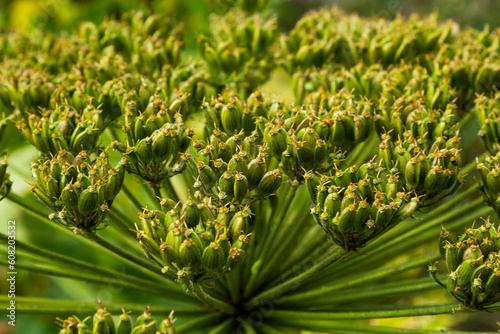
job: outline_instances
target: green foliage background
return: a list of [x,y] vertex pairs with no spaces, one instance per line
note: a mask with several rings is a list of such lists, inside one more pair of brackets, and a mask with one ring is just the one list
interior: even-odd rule
[[[27,31],[35,27],[55,31],[71,30],[81,21],[87,20],[101,22],[105,16],[114,15],[142,6],[153,6],[159,11],[167,12],[178,20],[184,22],[187,29],[185,37],[188,51],[194,49],[196,36],[208,28],[209,7],[203,0],[169,0],[163,1],[130,0],[0,0],[0,32],[16,28]],[[426,14],[437,11],[441,19],[452,18],[461,24],[481,28],[486,24],[495,27],[500,25],[500,2],[493,0],[479,0],[475,1],[459,0],[387,0],[271,0],[271,10],[278,18],[280,30],[285,31],[291,28],[305,11],[318,7],[336,5],[348,13],[355,12],[367,16],[379,16],[391,18],[399,14],[408,15],[413,13]],[[89,283],[85,285],[70,280],[29,273],[19,273],[17,284],[17,296],[25,295],[92,302],[97,297],[109,302],[118,303],[130,301],[147,304],[157,302],[149,297],[145,299],[138,293],[130,291],[119,291]],[[74,239],[68,239],[55,225],[51,227],[41,223],[11,205],[5,200],[0,205],[3,226],[9,218],[15,218],[18,222],[18,239],[77,258],[91,260],[97,264],[111,266],[120,271],[120,263],[96,252],[88,252],[83,243],[75,243]],[[10,165],[16,193],[23,193],[27,196],[33,196],[28,192],[29,187],[24,180],[30,180],[29,165],[36,153],[32,147],[25,145],[20,135],[10,129],[5,141],[11,154]],[[56,333],[58,327],[54,322],[53,315],[47,316],[18,316],[17,333]],[[279,74],[272,84],[274,92],[281,92],[279,85],[280,79]],[[7,328],[0,319],[0,333],[9,333]],[[112,233],[107,229],[104,234],[113,239]],[[4,273],[0,272],[0,281],[5,282]],[[0,287],[0,293],[5,294],[4,283]],[[156,305],[161,305],[165,301],[159,300]]]

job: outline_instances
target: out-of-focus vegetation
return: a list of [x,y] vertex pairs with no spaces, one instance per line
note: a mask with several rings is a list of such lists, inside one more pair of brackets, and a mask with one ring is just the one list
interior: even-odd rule
[[[43,27],[50,30],[71,29],[80,21],[87,20],[98,22],[108,15],[118,15],[123,12],[142,6],[150,6],[156,9],[170,14],[177,19],[190,26],[190,31],[202,31],[207,30],[209,10],[207,3],[202,0],[173,0],[165,1],[143,0],[3,0],[0,3],[0,31],[14,27],[25,29],[32,27]],[[442,19],[452,18],[461,24],[481,28],[486,24],[495,27],[500,25],[500,2],[493,0],[480,0],[476,1],[458,0],[411,0],[407,1],[397,0],[271,0],[271,11],[278,15],[280,27],[287,30],[291,28],[300,17],[308,10],[325,6],[335,5],[341,8],[347,13],[355,12],[364,16],[375,16],[391,18],[398,14],[409,15],[416,13],[424,15],[437,11]]]

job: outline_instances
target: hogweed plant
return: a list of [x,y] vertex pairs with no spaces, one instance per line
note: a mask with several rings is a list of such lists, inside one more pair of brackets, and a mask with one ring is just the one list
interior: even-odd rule
[[[28,34],[13,31],[0,36],[0,134],[10,131],[1,141],[11,155],[16,153],[10,138],[22,138],[36,149],[30,172],[14,171],[29,182],[33,195],[23,196],[10,181],[6,154],[0,162],[0,197],[37,218],[36,224],[57,225],[66,241],[84,241],[87,251],[79,259],[17,239],[17,269],[122,288],[120,300],[130,300],[124,305],[111,301],[91,303],[17,296],[19,314],[51,314],[60,326],[59,333],[129,334],[150,333],[294,333],[303,331],[339,333],[442,333],[441,329],[412,329],[378,326],[365,320],[448,314],[459,330],[462,312],[497,311],[500,298],[500,229],[487,216],[500,214],[500,124],[498,120],[500,69],[500,31],[461,29],[453,22],[439,22],[436,17],[387,20],[361,18],[326,9],[304,15],[291,32],[278,36],[276,19],[260,14],[266,2],[238,1],[239,8],[230,8],[233,2],[211,1],[220,14],[213,14],[210,30],[198,39],[198,57],[183,52],[183,26],[160,14],[138,11],[99,24],[83,23],[71,34],[54,35],[41,30]],[[294,101],[283,101],[267,93],[264,85],[274,69],[281,67],[290,75]],[[87,256],[94,251],[129,265],[122,273],[115,266],[92,263]],[[424,300],[428,293],[445,291],[450,293],[445,305]],[[133,291],[152,299],[150,305],[135,301]],[[3,310],[10,304],[5,294],[0,299]],[[3,246],[8,245],[8,235],[1,233]]]

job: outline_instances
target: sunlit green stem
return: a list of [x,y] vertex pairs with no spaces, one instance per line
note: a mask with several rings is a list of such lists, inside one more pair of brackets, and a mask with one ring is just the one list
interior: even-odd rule
[[188,281],[189,290],[192,291],[199,300],[215,309],[228,314],[234,314],[238,311],[231,305],[223,301],[216,298],[205,292],[200,284]]
[[239,318],[238,320],[243,328],[245,334],[255,334],[257,333],[253,327],[251,325],[249,321],[249,320],[243,318]]
[[469,311],[460,304],[455,304],[451,305],[421,306],[402,307],[400,305],[397,309],[390,310],[359,312],[330,312],[326,313],[322,312],[309,312],[289,311],[277,310],[270,316],[274,319],[293,319],[297,318],[313,320],[346,320],[369,319],[394,318],[401,317],[408,317],[432,315],[448,314],[467,311]]
[[290,229],[286,228],[284,233],[285,237],[277,243],[278,248],[270,254],[270,259],[266,263],[263,271],[262,272],[262,277],[266,278],[270,275],[277,274],[275,271],[279,263],[284,263],[287,259],[293,244],[300,244],[301,239],[305,239],[311,242],[311,239],[304,238],[304,231],[305,225],[313,218],[309,215],[303,215],[303,217],[299,223],[292,221],[293,226],[290,226]]
[[272,280],[266,286],[272,286],[279,283],[282,277],[287,277],[297,271],[297,268],[303,268],[310,265],[313,262],[319,261],[328,255],[328,249],[332,244],[327,238],[323,230],[316,225],[315,227],[310,229],[296,245],[295,249],[283,263],[278,264],[278,266],[273,272]]

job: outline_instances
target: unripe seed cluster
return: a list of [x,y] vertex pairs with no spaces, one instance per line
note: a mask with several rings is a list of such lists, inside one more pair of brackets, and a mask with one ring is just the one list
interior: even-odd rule
[[406,191],[410,191],[421,197],[419,207],[428,206],[433,204],[445,197],[453,193],[463,181],[461,170],[460,142],[457,135],[449,139],[445,137],[438,137],[429,148],[428,143],[425,137],[414,137],[411,131],[405,131],[403,138],[393,143],[392,138],[389,134],[384,135],[382,143],[379,146],[379,158],[383,167],[387,170],[395,169],[399,172],[400,177],[404,182]]
[[337,169],[330,178],[325,176],[319,177],[315,176],[311,173],[306,173],[306,186],[314,205],[311,211],[317,223],[324,229],[331,241],[349,251],[360,248],[381,233],[389,229],[414,213],[418,206],[418,197],[411,197],[411,193],[405,193],[399,182],[397,175],[387,172],[371,161],[358,167],[354,165],[345,170]]
[[480,309],[500,301],[500,233],[494,225],[487,219],[484,224],[476,228],[468,228],[465,233],[458,237],[452,233],[445,230],[441,232],[439,243],[440,252],[446,263],[449,275],[445,284],[451,295],[456,299],[467,306]]
[[49,217],[65,227],[73,229],[75,233],[94,232],[100,225],[107,226],[106,216],[113,203],[114,199],[119,192],[123,183],[125,175],[125,162],[121,161],[112,168],[108,161],[109,152],[105,151],[98,156],[94,158],[83,151],[75,156],[66,151],[60,151],[57,155],[51,158],[44,158],[32,164],[33,183],[31,190],[39,200],[55,212]]
[[[137,232],[137,238],[146,255],[162,265],[164,273],[174,273],[181,282],[198,282],[219,277],[236,268],[244,261],[246,254],[244,249],[248,241],[248,237],[245,233],[252,216],[251,210],[247,207],[241,210],[231,207],[213,205],[209,196],[195,201],[192,197],[182,205],[167,199],[161,200],[162,211],[152,210],[145,210],[140,216],[140,223]],[[198,192],[197,197],[202,196]]]
[[58,318],[58,323],[61,327],[59,334],[82,334],[86,333],[90,334],[175,334],[176,330],[174,324],[175,320],[173,317],[174,312],[172,311],[169,317],[162,320],[160,324],[153,318],[148,306],[145,311],[134,320],[133,322],[129,313],[122,309],[123,313],[119,317],[117,322],[114,321],[112,313],[107,310],[101,303],[92,318],[92,325],[89,327],[86,323],[90,318],[90,316],[82,320],[78,319],[75,315],[64,320]]

